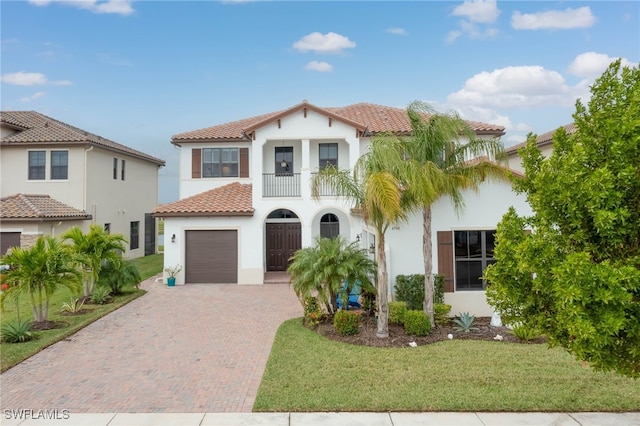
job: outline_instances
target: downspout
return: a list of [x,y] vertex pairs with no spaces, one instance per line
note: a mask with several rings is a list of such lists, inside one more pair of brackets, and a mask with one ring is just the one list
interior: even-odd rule
[[[88,152],[94,149],[93,145],[84,151],[84,159],[83,182],[83,199],[82,201],[83,209],[86,213],[88,211],[87,200],[87,181],[88,177],[87,173],[88,167]],[[95,225],[95,215],[96,214],[92,215],[93,222]]]
[[54,225],[52,223],[51,228],[51,236],[54,237],[55,237],[55,228],[60,226],[62,223],[62,221],[59,221],[58,223]]

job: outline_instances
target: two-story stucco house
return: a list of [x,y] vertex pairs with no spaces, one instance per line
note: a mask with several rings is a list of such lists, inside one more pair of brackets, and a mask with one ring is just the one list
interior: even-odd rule
[[158,203],[158,169],[166,163],[162,160],[33,111],[2,111],[0,115],[1,142],[0,147],[1,170],[0,175],[0,235],[3,255],[9,247],[17,245],[28,246],[40,235],[47,234],[57,236],[73,226],[78,226],[86,232],[91,224],[98,224],[110,232],[121,234],[129,241],[125,257],[132,258],[155,253],[155,220],[151,213]]
[[[365,103],[343,107],[321,108],[304,101],[288,109],[175,135],[171,141],[180,151],[180,199],[176,202],[160,206],[153,213],[165,220],[165,267],[185,266],[176,279],[178,284],[209,283],[262,284],[270,271],[286,271],[289,257],[300,247],[312,245],[315,237],[340,235],[350,241],[358,241],[362,247],[373,252],[376,242],[373,232],[342,198],[326,191],[319,199],[312,199],[310,182],[319,169],[330,163],[344,169],[352,169],[356,161],[367,149],[372,137],[381,132],[392,132],[406,137],[411,131],[406,110]],[[491,309],[486,303],[481,275],[484,268],[493,261],[493,232],[498,222],[511,205],[521,213],[529,211],[527,202],[513,193],[509,183],[484,182],[478,192],[465,193],[466,209],[458,216],[449,199],[441,199],[433,206],[434,264],[447,279],[445,300],[453,305],[452,313],[469,311],[478,315],[491,315]],[[386,245],[391,290],[398,274],[424,273],[422,250],[422,215],[416,214],[409,222],[399,224],[388,231]],[[505,133],[502,127],[485,123],[469,122],[480,137],[500,137]]]

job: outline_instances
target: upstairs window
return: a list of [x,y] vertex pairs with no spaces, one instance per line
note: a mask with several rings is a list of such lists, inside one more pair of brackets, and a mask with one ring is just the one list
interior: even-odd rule
[[275,147],[275,174],[293,174],[293,147]]
[[204,148],[202,151],[202,177],[238,177],[238,148]]
[[338,143],[320,143],[319,146],[319,168],[323,169],[331,165],[337,168],[338,166]]
[[124,159],[122,159],[121,162],[121,180],[125,181],[125,165],[126,163]]
[[68,151],[51,151],[51,180],[64,180],[68,179]]
[[113,158],[113,179],[116,180],[118,179],[118,160],[117,158]]
[[28,180],[44,180],[45,178],[46,155],[46,151],[29,151],[29,161]]

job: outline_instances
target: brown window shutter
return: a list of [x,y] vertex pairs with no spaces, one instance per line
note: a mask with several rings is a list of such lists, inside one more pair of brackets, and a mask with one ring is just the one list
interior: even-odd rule
[[202,159],[201,158],[201,149],[192,149],[192,178],[201,178]]
[[249,148],[239,148],[239,162],[240,160],[239,166],[240,170],[239,171],[240,178],[249,178]]
[[450,231],[438,231],[437,234],[438,260],[438,273],[445,276],[444,292],[454,292],[454,268],[453,233]]

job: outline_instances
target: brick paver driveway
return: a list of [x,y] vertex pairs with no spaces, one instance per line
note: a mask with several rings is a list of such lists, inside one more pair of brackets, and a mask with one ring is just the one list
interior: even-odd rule
[[277,328],[284,320],[303,315],[301,306],[288,284],[270,284],[251,286],[205,284],[169,287],[151,278],[142,284],[147,294],[85,328],[64,341],[59,342],[1,375],[1,409],[66,409],[72,412],[246,412],[251,411]]

